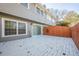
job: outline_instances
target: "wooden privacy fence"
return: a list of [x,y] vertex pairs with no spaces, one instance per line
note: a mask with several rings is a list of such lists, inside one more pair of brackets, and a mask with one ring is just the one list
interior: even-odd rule
[[77,24],[73,27],[71,28],[72,32],[72,38],[76,45],[79,50],[79,23]]
[[71,31],[72,30],[68,27],[62,26],[47,26],[49,27],[44,27],[43,30],[43,34],[46,35],[57,36],[70,37],[72,36]]
[[57,36],[68,37],[72,37],[72,38],[78,49],[79,49],[79,22],[78,24],[72,27],[73,28],[62,26],[52,26],[44,27],[43,30],[43,34],[46,35]]

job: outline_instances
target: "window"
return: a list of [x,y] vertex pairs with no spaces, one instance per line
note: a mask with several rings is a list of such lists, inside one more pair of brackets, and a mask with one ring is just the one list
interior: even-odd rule
[[29,8],[29,4],[27,3],[21,3],[21,5],[23,5],[25,7]]
[[12,36],[19,35],[24,34],[22,35],[27,34],[26,30],[27,32],[27,26],[26,28],[27,24],[26,22],[25,22],[13,20],[9,19],[3,18],[2,23],[2,37]]
[[18,34],[26,34],[26,24],[24,23],[18,23]]
[[43,16],[44,14],[44,12],[37,7],[36,6],[37,12],[38,13]]
[[40,14],[40,10],[37,6],[36,8],[38,13]]
[[41,15],[44,15],[43,11],[41,9]]
[[15,35],[16,33],[16,27],[17,29],[16,25],[17,26],[16,22],[10,21],[5,21],[5,35]]

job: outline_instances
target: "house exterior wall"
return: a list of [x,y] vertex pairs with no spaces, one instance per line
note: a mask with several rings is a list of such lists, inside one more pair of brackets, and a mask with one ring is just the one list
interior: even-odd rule
[[[43,25],[52,25],[52,22],[51,21],[47,19],[46,15],[40,15],[38,12],[37,14],[36,7],[41,7],[39,8],[45,12],[45,14],[51,15],[49,16],[53,16],[47,11],[49,10],[46,10],[43,6],[39,4],[35,4],[33,3],[29,4],[29,8],[26,8],[28,7],[21,5],[23,4],[17,3],[0,3],[0,41],[6,41],[11,40],[20,39],[28,37],[31,37],[32,35],[32,23],[36,23],[37,24],[42,25],[41,28],[41,34],[43,34],[43,30],[42,32],[43,28]],[[3,32],[2,28],[3,28],[2,22],[2,18],[15,19],[13,20],[20,21],[27,22],[27,36],[26,34],[24,35],[19,35],[11,36],[3,37]]]
[[[0,41],[7,41],[12,40],[21,39],[29,37],[31,37],[31,22],[29,22],[25,20],[25,22],[22,18],[22,20],[15,17],[16,18],[11,17],[13,16],[8,16],[10,17],[0,15],[1,16],[0,19]],[[16,21],[20,21],[28,23],[27,24],[27,28],[26,31],[27,29],[27,34],[23,35],[19,35],[9,36],[5,37],[7,36],[3,37],[2,36],[2,32],[3,34],[2,29],[2,25],[3,27],[2,22],[2,18],[8,19],[15,19]]]
[[48,25],[52,25],[52,22],[46,18],[42,16],[37,13],[35,7],[31,4],[29,4],[29,8],[28,8],[24,6],[19,3],[0,3],[0,12],[1,12],[15,16],[21,17],[27,19],[41,23],[48,24]]

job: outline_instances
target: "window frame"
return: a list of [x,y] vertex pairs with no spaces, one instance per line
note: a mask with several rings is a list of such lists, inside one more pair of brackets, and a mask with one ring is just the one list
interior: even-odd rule
[[44,16],[44,13],[41,9],[41,15]]
[[13,35],[17,35],[17,27],[17,23],[18,22],[14,21],[5,20],[4,23],[4,35],[7,36],[9,36],[5,34],[5,28],[6,30],[5,24],[6,24],[5,21],[12,22],[15,22],[16,24],[16,29],[15,27],[16,31],[15,30],[16,33],[14,34],[10,34]]
[[40,13],[40,8],[36,7],[36,11],[39,15]]
[[[19,24],[19,23],[24,23],[26,25],[26,33],[25,34],[19,34],[18,29],[17,29],[18,35],[24,35],[27,34],[27,25],[26,22],[21,22],[21,21],[16,22]],[[17,28],[18,28],[18,27]]]
[[41,36],[43,33],[42,29],[43,31],[43,25],[38,24],[34,23],[32,25],[31,31],[31,35],[33,35],[33,30],[34,26],[40,26],[41,30]]
[[26,3],[20,3],[20,4],[28,9],[30,8],[30,6],[28,2],[27,5],[28,6],[22,5]]
[[[27,22],[15,20],[15,19],[3,18],[2,19],[2,37],[10,37],[23,35],[27,35],[27,30],[28,32],[27,27]],[[16,26],[17,24],[16,29],[16,34],[12,35],[5,35],[5,21],[11,21],[16,22]],[[26,25],[26,33],[24,34],[18,34],[18,25],[19,21],[21,23],[25,23]]]
[[38,7],[36,7],[36,11],[40,16],[44,16],[44,11],[42,10]]

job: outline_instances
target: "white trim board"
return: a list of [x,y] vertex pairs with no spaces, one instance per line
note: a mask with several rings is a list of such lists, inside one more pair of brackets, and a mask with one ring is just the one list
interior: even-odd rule
[[[27,25],[28,23],[23,21],[19,21],[14,19],[4,18],[0,19],[2,20],[2,37],[10,37],[23,35],[27,35]],[[14,35],[5,35],[5,25],[4,27],[5,23],[4,22],[5,20],[9,21],[13,21],[17,23],[17,27],[16,30],[17,28],[17,33]],[[26,25],[26,34],[18,34],[18,23],[25,23]]]

